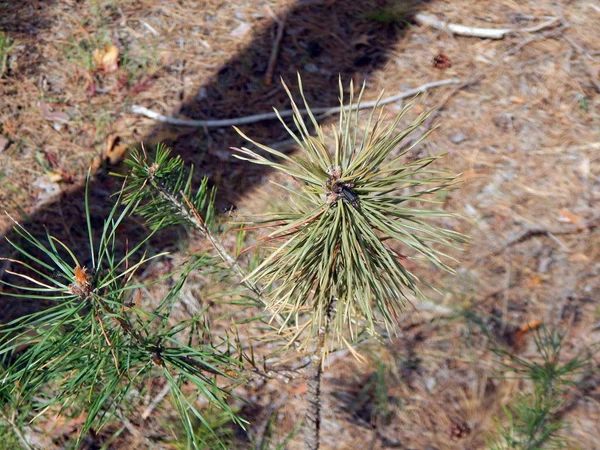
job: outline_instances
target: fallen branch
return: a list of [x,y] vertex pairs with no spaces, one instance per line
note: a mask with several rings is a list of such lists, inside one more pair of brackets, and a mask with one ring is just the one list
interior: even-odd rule
[[[182,119],[164,115],[138,105],[132,105],[130,111],[135,114],[139,114],[158,121],[178,126],[214,128],[237,126],[277,119],[276,112],[256,114],[239,118],[230,119],[202,120]],[[459,84],[461,80],[454,78],[427,83],[416,88],[376,101],[364,102],[359,105],[343,106],[344,111],[373,108],[378,105],[382,105],[392,103],[427,91],[434,88],[454,84]],[[324,107],[320,108],[312,108],[312,114],[325,116],[338,113],[342,110],[342,107]],[[289,117],[294,114],[294,110],[285,110],[278,113],[282,118]],[[300,114],[306,114],[308,110],[300,109]]]
[[445,30],[457,35],[482,38],[487,39],[502,39],[510,34],[517,33],[533,33],[552,26],[561,20],[558,18],[553,18],[536,26],[527,28],[517,29],[505,28],[499,29],[472,27],[459,24],[454,24],[442,21],[430,14],[419,13],[414,16],[415,21],[421,25],[426,25],[438,30]]

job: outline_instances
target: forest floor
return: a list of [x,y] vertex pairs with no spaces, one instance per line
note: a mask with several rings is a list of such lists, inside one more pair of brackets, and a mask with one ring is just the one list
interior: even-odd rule
[[[295,89],[299,72],[311,107],[338,106],[338,76],[345,83],[366,84],[365,100],[373,100],[384,90],[388,96],[447,78],[458,82],[434,88],[417,98],[410,117],[433,107],[430,136],[411,151],[411,157],[448,153],[437,166],[460,174],[460,183],[445,197],[443,208],[461,216],[444,224],[471,237],[451,275],[437,272],[430,267],[415,267],[415,274],[440,288],[426,303],[400,317],[397,335],[358,348],[369,363],[360,363],[348,352],[333,353],[324,373],[322,448],[336,448],[477,449],[487,448],[502,423],[507,424],[505,411],[533,388],[528,382],[507,376],[498,348],[528,361],[540,361],[531,327],[560,331],[564,337],[561,362],[590,351],[600,336],[600,4],[595,0],[541,0],[478,2],[468,0],[411,2],[310,0],[163,2],[155,0],[0,1],[0,208],[26,225],[47,226],[67,241],[83,227],[83,186],[90,166],[98,214],[110,210],[110,195],[118,189],[120,181],[104,174],[121,170],[126,151],[144,141],[148,147],[164,142],[219,188],[219,204],[226,210],[235,203],[238,215],[262,213],[280,193],[269,182],[275,175],[231,157],[230,147],[244,144],[232,128],[172,126],[132,112],[133,104],[173,117],[195,119],[225,119],[290,108],[280,77]],[[249,434],[261,442],[268,424],[271,442],[280,442],[301,423],[305,382],[300,379],[287,384],[275,380],[235,392],[248,400]],[[599,370],[561,395],[562,406],[553,419],[562,420],[569,448],[596,449],[600,435]],[[514,30],[499,40],[453,34],[415,21],[415,14],[433,15],[446,22],[484,28]],[[285,140],[285,132],[277,121],[263,121],[241,129],[258,142],[273,143]],[[283,32],[271,75],[268,66],[280,25]],[[154,433],[144,421],[130,420],[143,436]],[[10,235],[10,218],[1,215],[0,233]],[[301,436],[296,434],[284,448],[301,448]],[[7,316],[14,304],[4,302],[0,311]],[[399,112],[402,102],[388,105],[389,113]],[[197,249],[207,245],[190,239],[188,246]],[[134,434],[117,442],[131,447]]]

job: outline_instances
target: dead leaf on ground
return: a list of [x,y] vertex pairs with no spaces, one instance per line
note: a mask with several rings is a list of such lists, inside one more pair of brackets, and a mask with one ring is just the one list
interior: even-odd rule
[[110,73],[114,72],[118,70],[118,60],[119,50],[116,46],[112,45],[107,45],[102,49],[95,49],[93,55],[93,59],[97,69],[102,71],[105,73]]
[[48,103],[44,102],[39,102],[40,113],[44,119],[60,123],[65,123],[69,122],[70,118],[67,114],[61,111],[53,111]]
[[582,217],[575,214],[570,211],[566,208],[561,208],[559,212],[559,221],[572,224],[578,224],[582,221]]
[[443,53],[438,53],[433,59],[433,67],[439,70],[445,70],[452,67],[452,63],[449,57]]
[[525,339],[527,335],[531,332],[535,331],[543,325],[542,321],[538,319],[532,319],[518,327],[513,333],[512,336],[513,347],[518,348],[522,348],[526,342]]
[[122,161],[125,154],[128,148],[127,145],[119,143],[120,141],[120,137],[116,135],[110,135],[108,138],[104,157],[112,166]]
[[533,274],[527,281],[526,283],[527,287],[537,287],[542,285],[543,281],[542,277],[541,276],[537,274]]
[[590,258],[586,255],[582,253],[574,253],[568,257],[569,262],[574,263],[584,263],[588,262]]

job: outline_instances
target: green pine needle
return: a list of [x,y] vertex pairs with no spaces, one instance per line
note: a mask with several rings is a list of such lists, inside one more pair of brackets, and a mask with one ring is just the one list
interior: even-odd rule
[[[48,234],[44,243],[15,221],[15,231],[21,242],[10,241],[18,256],[12,259],[0,257],[10,262],[9,278],[0,282],[11,288],[3,293],[24,302],[31,302],[34,311],[0,327],[0,400],[7,403],[21,424],[52,414],[71,416],[85,414],[85,420],[79,430],[75,447],[79,446],[91,428],[99,430],[136,399],[131,392],[157,376],[163,376],[169,384],[172,397],[176,405],[180,405],[181,418],[188,433],[190,448],[204,448],[188,425],[192,416],[203,422],[202,416],[194,405],[196,394],[181,391],[183,382],[191,385],[213,405],[227,413],[235,423],[242,424],[227,403],[228,393],[217,385],[216,376],[237,380],[240,364],[226,336],[220,336],[225,342],[213,346],[208,330],[199,326],[200,315],[173,325],[173,320],[169,320],[180,291],[190,272],[215,266],[214,259],[202,255],[195,257],[179,272],[177,281],[160,303],[148,311],[141,310],[131,300],[150,285],[165,279],[144,283],[135,280],[135,273],[154,259],[162,257],[164,253],[146,256],[144,249],[153,232],[131,248],[122,256],[118,256],[116,235],[124,220],[138,205],[141,199],[137,198],[124,205],[118,200],[106,218],[99,241],[94,242],[88,201],[86,207],[91,267],[83,268],[69,246]],[[202,204],[207,198],[191,197],[194,204]],[[163,225],[159,219],[155,224],[157,229]]]
[[[426,219],[451,215],[443,211],[419,208],[416,202],[431,201],[423,198],[452,184],[455,178],[445,171],[429,168],[440,156],[425,158],[407,162],[405,156],[410,147],[397,154],[398,144],[425,121],[429,113],[420,114],[406,129],[399,129],[399,123],[410,108],[406,108],[388,125],[384,124],[382,112],[376,117],[376,108],[372,110],[365,128],[360,129],[358,108],[364,89],[360,91],[355,105],[352,84],[348,107],[341,110],[338,127],[332,130],[335,145],[332,149],[305,99],[299,77],[301,97],[308,112],[308,124],[304,119],[287,88],[295,114],[293,118],[296,132],[282,122],[285,128],[302,150],[297,156],[290,156],[254,141],[239,130],[240,135],[258,147],[262,152],[244,148],[237,149],[236,157],[280,171],[295,179],[303,187],[289,191],[289,210],[271,217],[279,226],[267,239],[278,241],[278,247],[247,277],[270,288],[270,307],[274,312],[286,314],[289,321],[310,310],[313,333],[317,332],[331,317],[334,335],[340,339],[349,330],[352,336],[359,332],[359,318],[372,333],[378,321],[389,327],[404,309],[409,298],[422,298],[416,277],[403,264],[404,257],[389,245],[394,242],[440,269],[453,271],[444,261],[449,258],[437,248],[465,240],[461,234],[430,224]],[[316,136],[310,134],[310,127],[314,128]]]
[[214,209],[215,190],[208,187],[208,178],[204,177],[198,189],[194,191],[192,185],[193,167],[188,170],[180,156],[170,157],[170,150],[162,145],[158,145],[154,159],[151,163],[145,152],[134,151],[131,156],[125,161],[131,168],[127,184],[124,190],[124,200],[126,204],[136,204],[136,213],[142,216],[153,229],[179,224],[189,226],[198,226],[199,216],[202,222],[201,227],[211,227],[215,216]]

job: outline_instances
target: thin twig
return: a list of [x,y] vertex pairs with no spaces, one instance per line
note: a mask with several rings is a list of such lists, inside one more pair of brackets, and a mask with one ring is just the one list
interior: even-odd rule
[[578,44],[562,32],[561,35],[566,42],[580,55],[582,64],[584,69],[597,92],[600,93],[600,82],[594,70],[589,65],[586,60],[589,56],[587,52]]
[[542,22],[542,23],[535,26],[526,28],[520,29],[515,30],[516,33],[534,33],[553,26],[557,23],[560,22],[562,23],[561,19],[557,17],[554,17],[545,22]]
[[265,86],[269,86],[272,84],[274,72],[280,48],[280,46],[283,35],[285,23],[285,18],[279,18],[271,11],[277,24],[277,31],[275,39],[272,46],[271,54],[269,60],[267,69],[265,75],[264,82]]
[[439,20],[435,16],[423,13],[419,13],[414,16],[415,21],[421,25],[425,25],[435,29],[444,31],[445,30],[457,35],[491,39],[501,39],[505,37],[505,35],[512,31],[511,29],[495,29],[471,27],[458,24],[454,24]]
[[196,220],[192,223],[196,223],[198,227],[204,234],[219,255],[241,279],[243,284],[260,298],[261,298],[261,290],[250,281],[247,279],[247,275],[238,263],[234,257],[230,255],[221,242],[208,228],[199,213],[189,199],[183,194],[183,199]]
[[599,226],[600,214],[598,214],[583,223],[557,228],[534,227],[527,229],[498,249],[487,254],[486,257],[494,256],[500,254],[508,248],[526,241],[534,237],[541,236],[548,236],[552,238],[557,235],[567,235],[579,233],[587,229],[591,230]]
[[[202,120],[182,119],[164,115],[138,105],[132,105],[130,109],[132,113],[141,115],[162,122],[177,126],[218,128],[245,125],[258,122],[277,119],[277,114],[273,112],[256,114],[239,118],[229,119]],[[313,114],[325,116],[338,113],[342,110],[349,111],[372,108],[377,106],[391,103],[414,96],[434,88],[460,83],[460,79],[452,78],[423,84],[416,88],[377,101],[365,102],[358,105],[355,104],[343,107],[325,107],[312,109]],[[293,116],[294,110],[285,110],[278,113],[283,118]],[[307,109],[301,109],[297,111],[301,114],[307,114]]]
[[[263,296],[261,288],[248,279],[247,274],[234,257],[230,255],[223,245],[219,238],[214,235],[206,225],[202,217],[191,202],[183,192],[178,192],[183,202],[175,195],[166,190],[153,179],[150,182],[153,188],[157,190],[162,197],[177,208],[184,217],[199,230],[204,234],[220,257],[240,279],[240,283],[255,294],[258,301],[266,308],[268,305]],[[280,324],[285,323],[279,315],[275,315],[274,318]]]
[[154,399],[143,412],[140,416],[145,420],[151,415],[153,411],[160,403],[166,396],[169,392],[171,388],[170,384],[167,383],[163,388],[156,396]]
[[560,36],[560,31],[554,30],[545,33],[541,33],[536,35],[532,35],[525,39],[505,53],[510,56],[519,52],[526,46],[533,42],[538,41],[543,39],[547,39]]
[[306,400],[308,404],[305,416],[306,421],[304,434],[305,446],[306,450],[318,450],[320,443],[321,407],[321,383],[323,355],[324,337],[324,333],[319,335],[318,340],[317,347],[311,359],[312,359],[307,382],[307,387]]
[[30,450],[34,450],[34,448],[29,442],[26,437],[23,433],[20,428],[8,415],[1,407],[0,409],[0,414],[4,420],[12,429],[18,439],[20,443],[25,449]]
[[552,26],[561,20],[558,18],[554,18],[535,26],[526,28],[518,29],[503,28],[499,29],[472,27],[459,24],[454,24],[439,20],[433,15],[422,13],[418,13],[414,17],[418,24],[429,26],[438,30],[446,30],[457,35],[482,38],[487,39],[502,39],[510,34],[517,33],[533,33]]
[[160,33],[154,28],[151,25],[144,21],[141,21],[142,25],[152,34],[156,37],[160,37]]

